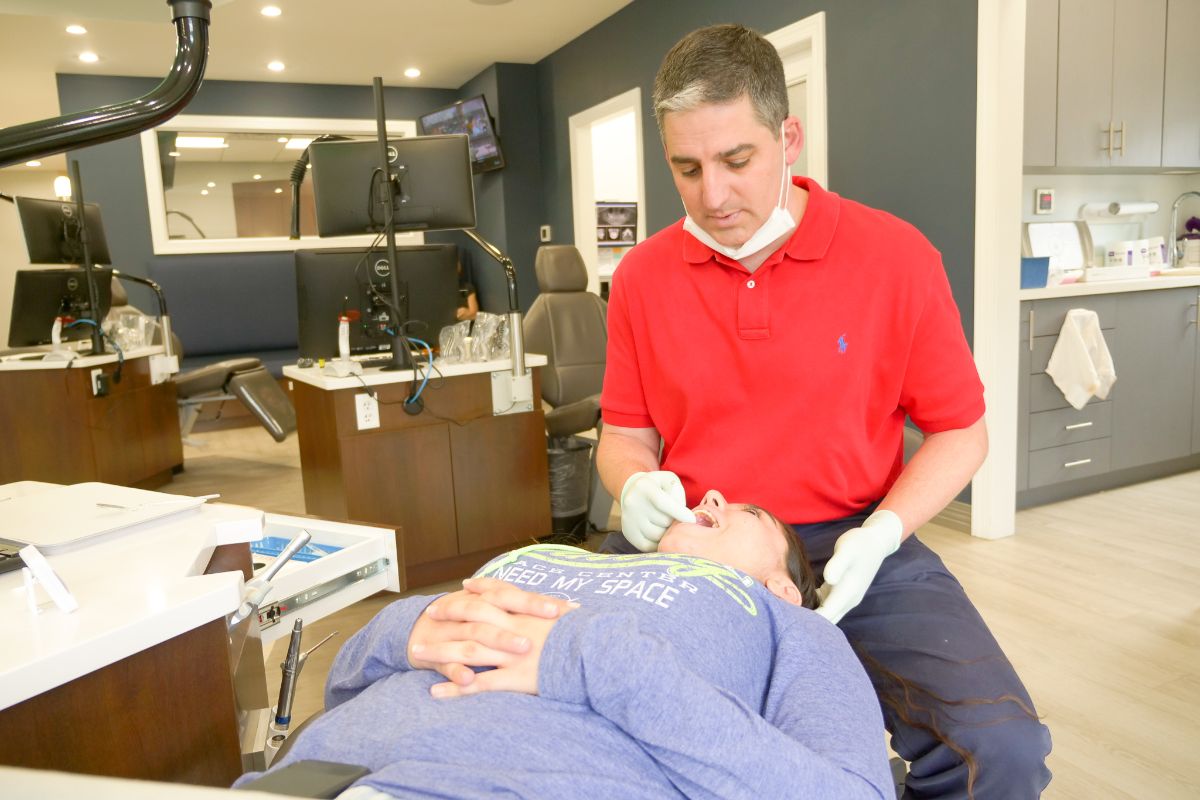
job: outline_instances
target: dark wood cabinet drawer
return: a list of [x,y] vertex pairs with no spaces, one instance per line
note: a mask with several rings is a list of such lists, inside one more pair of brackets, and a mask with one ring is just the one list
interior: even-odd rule
[[1031,414],[1029,432],[1029,451],[1037,450],[1085,441],[1109,437],[1111,433],[1111,421],[1112,405],[1108,402],[1090,403],[1079,411],[1071,407]]
[[1103,438],[1035,451],[1029,454],[1029,487],[1033,488],[1109,472],[1111,439]]

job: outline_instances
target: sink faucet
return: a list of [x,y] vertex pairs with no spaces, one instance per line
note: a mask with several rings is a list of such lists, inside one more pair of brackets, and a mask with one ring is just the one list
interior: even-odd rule
[[1168,267],[1177,267],[1181,254],[1177,239],[1178,219],[1178,211],[1182,201],[1190,196],[1200,198],[1200,191],[1188,191],[1179,195],[1173,203],[1172,208],[1170,226],[1170,237]]

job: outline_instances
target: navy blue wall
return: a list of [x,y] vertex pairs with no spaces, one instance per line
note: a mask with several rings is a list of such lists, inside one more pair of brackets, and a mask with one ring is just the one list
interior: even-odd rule
[[633,88],[641,86],[643,101],[647,231],[656,231],[681,217],[681,205],[666,167],[651,108],[652,79],[666,51],[689,30],[716,22],[737,22],[768,33],[823,10],[826,15],[830,188],[842,195],[894,213],[916,225],[942,253],[969,337],[973,315],[973,285],[977,3],[960,0],[791,0],[637,0],[537,64],[542,124],[541,141],[545,215],[563,241],[571,241],[572,230],[568,117]]

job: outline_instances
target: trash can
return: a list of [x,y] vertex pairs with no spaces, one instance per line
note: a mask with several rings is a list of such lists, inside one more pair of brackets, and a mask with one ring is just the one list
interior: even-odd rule
[[573,436],[549,439],[548,452],[549,485],[551,505],[552,527],[554,535],[570,535],[582,542],[587,536],[586,528],[590,474],[591,452],[594,443],[580,437]]

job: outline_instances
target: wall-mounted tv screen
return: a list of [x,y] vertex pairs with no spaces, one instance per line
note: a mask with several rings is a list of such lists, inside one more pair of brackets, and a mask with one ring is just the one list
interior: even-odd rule
[[596,205],[597,213],[597,244],[601,247],[630,247],[636,243],[637,225],[637,202],[627,202],[597,201]]
[[480,95],[422,115],[419,119],[421,133],[425,135],[450,134],[464,134],[468,135],[472,169],[476,173],[500,169],[505,163],[485,98]]

